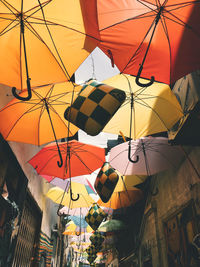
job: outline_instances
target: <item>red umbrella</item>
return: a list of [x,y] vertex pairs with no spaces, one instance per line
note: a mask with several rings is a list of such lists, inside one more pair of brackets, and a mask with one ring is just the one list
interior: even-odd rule
[[[136,83],[143,87],[152,84],[154,80],[169,84],[173,83],[184,75],[200,68],[200,15],[200,0],[120,0],[116,1],[106,0],[99,0],[97,3],[97,13],[101,42],[99,46],[110,58],[114,66],[114,62],[121,72],[137,76]],[[141,77],[151,79],[151,83],[144,84],[140,83],[139,78]]]
[[100,168],[105,161],[105,149],[95,146],[87,144],[82,143],[75,140],[66,142],[60,143],[59,144],[60,151],[63,159],[63,163],[62,167],[58,167],[57,161],[59,161],[59,157],[55,143],[47,145],[40,150],[33,158],[28,161],[36,170],[38,174],[47,175],[58,177],[65,179],[73,177],[93,173],[96,169]]

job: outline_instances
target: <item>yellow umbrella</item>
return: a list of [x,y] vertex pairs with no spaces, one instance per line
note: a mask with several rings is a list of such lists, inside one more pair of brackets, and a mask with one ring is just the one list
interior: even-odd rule
[[[104,83],[117,88],[121,89],[125,91],[127,97],[124,103],[108,123],[102,131],[115,134],[119,134],[121,130],[125,136],[134,138],[135,139],[160,132],[168,131],[183,115],[181,107],[178,101],[168,85],[161,83],[154,82],[153,85],[146,88],[137,86],[135,82],[135,77],[128,75],[123,74],[119,74],[115,76],[103,81]],[[131,119],[131,111],[132,113],[133,119]],[[131,137],[130,135],[130,126],[131,127]],[[133,108],[130,108],[132,104]]]
[[114,192],[119,192],[127,190],[134,190],[134,186],[138,184],[142,183],[146,180],[148,176],[136,175],[127,175],[125,176],[119,175],[119,179],[116,186],[114,190]]
[[76,225],[73,221],[70,221],[66,226],[65,231],[62,233],[65,235],[78,235],[86,233],[92,233],[94,231],[89,225],[85,228],[81,228],[81,232],[80,229],[80,227]]
[[90,207],[94,201],[90,196],[87,191],[84,184],[74,183],[72,181],[72,190],[73,194],[79,194],[79,196],[78,200],[74,201],[71,199],[71,195],[70,192],[68,192],[66,193],[65,191],[58,187],[54,187],[49,190],[46,195],[49,198],[56,203],[62,205],[69,207],[70,209],[84,207]]

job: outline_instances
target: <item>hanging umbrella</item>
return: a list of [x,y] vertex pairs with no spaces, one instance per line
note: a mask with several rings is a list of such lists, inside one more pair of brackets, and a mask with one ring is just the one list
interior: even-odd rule
[[73,188],[73,194],[79,194],[79,198],[75,200],[73,200],[71,196],[71,192],[67,193],[65,191],[58,187],[53,187],[47,192],[46,196],[52,200],[54,202],[60,205],[63,205],[68,207],[68,209],[71,209],[83,207],[90,207],[94,201],[87,192],[87,191],[84,187],[77,189],[79,188]]
[[108,133],[119,134],[121,130],[125,136],[130,137],[135,139],[160,132],[168,131],[183,115],[182,109],[178,101],[168,85],[160,83],[155,83],[151,86],[147,88],[143,88],[136,85],[135,81],[135,77],[129,75],[119,74],[104,81],[104,83],[117,88],[124,90],[126,93],[126,99],[124,103],[115,114],[104,128],[103,131]]
[[[75,216],[79,216],[80,215],[80,211],[82,216],[84,217],[88,212],[90,207],[91,206],[85,207],[80,207],[82,208],[76,207],[78,208],[71,208],[70,210],[68,206],[65,206],[59,210],[60,214],[63,214]],[[81,208],[81,211],[80,210]]]
[[91,233],[93,232],[93,230],[89,225],[85,228],[83,228],[77,225],[73,222],[70,222],[70,223],[66,225],[65,232],[64,230],[63,235],[74,235],[78,236],[82,234]]
[[[175,167],[179,164],[182,159],[184,155],[182,151],[179,146],[173,146],[168,143],[168,139],[163,137],[144,137],[139,139],[126,142],[119,145],[111,149],[109,157],[109,161],[112,167],[117,169],[120,173],[130,175],[134,174],[143,175],[152,175],[159,172],[167,169],[171,167]],[[131,151],[129,149],[131,146]]]
[[91,27],[91,20],[93,16],[92,12],[88,12],[94,5],[94,1],[76,0],[51,0],[43,1],[45,0],[9,1],[0,1],[1,24],[0,29],[0,62],[1,60],[0,71],[1,75],[0,79],[0,83],[11,86],[14,86],[13,93],[17,98],[16,88],[22,90],[28,88],[28,95],[18,97],[22,100],[27,100],[31,98],[31,87],[30,82],[34,86],[66,81],[70,79],[75,71],[89,54],[96,47],[97,27],[94,21]]
[[[4,138],[9,141],[28,143],[40,146],[40,145],[65,137],[74,135],[78,131],[77,127],[67,122],[64,118],[64,111],[68,105],[70,105],[72,100],[73,94],[77,94],[80,89],[79,86],[75,86],[70,82],[65,83],[53,84],[32,89],[32,99],[28,101],[23,101],[16,99],[14,99],[8,103],[5,107],[0,110],[0,131]],[[24,96],[28,93],[24,91],[19,95]]]
[[99,205],[100,206],[113,209],[114,210],[123,208],[131,206],[133,206],[135,203],[143,198],[143,192],[139,189],[134,187],[130,190],[126,190],[120,191],[118,192],[114,191],[110,199],[107,203],[104,203],[100,198],[97,202]]
[[[172,84],[184,75],[200,68],[200,29],[199,27],[200,19],[199,15],[200,11],[200,1],[192,0],[162,0],[158,1],[154,0],[127,0],[111,1],[99,0],[97,3],[97,16],[101,41],[99,47],[110,57],[112,65],[116,64],[121,73],[125,73],[137,76],[136,81],[138,85],[144,86],[148,86],[152,84],[154,80],[168,84]],[[152,80],[140,82],[140,77]]]
[[127,175],[121,176],[120,174],[119,179],[116,186],[114,191],[117,192],[119,192],[127,190],[132,190],[134,186],[139,184],[145,182],[145,179],[146,180],[148,176],[136,175]]
[[29,162],[36,170],[38,174],[43,174],[62,178],[63,179],[92,173],[92,172],[101,167],[101,166],[105,160],[105,150],[102,148],[87,144],[82,143],[75,140],[71,140],[73,141],[63,142],[59,144],[60,150],[63,160],[63,165],[60,169],[57,164],[58,157],[57,148],[54,143],[46,146],[41,149]]
[[98,230],[101,232],[107,232],[120,231],[127,228],[127,225],[122,221],[121,220],[111,219],[112,220],[108,220],[104,222],[102,222]]
[[[43,178],[53,185],[57,186],[64,190],[67,188],[68,188],[70,181],[68,179],[64,179],[64,180],[58,177],[51,176],[45,175],[41,175]],[[75,177],[71,177],[72,179],[72,183],[76,182],[74,183],[84,184],[87,190],[88,194],[96,194],[95,190],[89,181],[86,177],[87,176],[79,176]],[[73,188],[73,185],[72,186]]]

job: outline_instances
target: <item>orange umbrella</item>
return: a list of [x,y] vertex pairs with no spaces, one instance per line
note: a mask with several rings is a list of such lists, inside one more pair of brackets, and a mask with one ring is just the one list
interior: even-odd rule
[[[109,0],[98,0],[96,9],[100,35],[101,39],[100,47],[110,58],[113,65],[116,64],[121,73],[126,73],[136,76],[136,82],[139,86],[146,87],[153,83],[153,80],[169,84],[173,84],[178,79],[191,72],[200,68],[200,52],[199,48],[200,44],[200,29],[199,25],[200,21],[200,1],[192,0],[126,0],[111,1]],[[141,81],[140,78],[152,79],[150,81]]]
[[[70,81],[66,83],[62,83],[49,85],[32,89],[32,97],[31,101],[21,101],[17,99],[11,100],[5,107],[0,110],[0,132],[6,140],[27,143],[37,145],[41,145],[54,140],[74,135],[78,131],[77,127],[71,124],[68,129],[69,124],[64,118],[64,111],[68,105],[70,105],[73,93],[76,94],[79,90],[79,86],[75,87]],[[24,91],[19,95],[24,96],[28,93]],[[54,133],[56,134],[56,139],[54,134]]]
[[143,193],[140,189],[134,188],[130,189],[132,190],[127,190],[119,192],[116,192],[114,191],[110,199],[107,203],[104,203],[100,198],[98,201],[99,206],[105,207],[113,209],[119,209],[125,207],[133,206],[135,203],[143,198]]
[[91,27],[91,19],[93,16],[92,12],[88,12],[95,2],[94,0],[39,0],[14,1],[8,0],[6,1],[2,0],[0,4],[1,21],[0,28],[0,64],[0,83],[11,86],[13,86],[13,93],[17,98],[16,88],[22,90],[28,88],[28,95],[22,97],[21,100],[27,100],[31,98],[31,87],[30,82],[34,86],[42,85],[50,83],[63,82],[69,80],[78,67],[96,46],[97,42],[96,33],[97,24],[93,23]]
[[[79,129],[64,119],[64,111],[67,106],[70,105],[74,94],[75,94],[79,91],[79,87],[75,87],[75,85],[70,82],[65,83],[54,84],[32,89],[32,99],[31,100],[22,101],[15,98],[11,101],[3,108],[0,111],[0,132],[6,140],[27,143],[37,145],[41,145],[49,142],[55,140],[57,145],[57,149],[60,157],[60,161],[59,165],[62,165],[62,160],[57,140],[69,136],[73,136]],[[27,95],[26,89],[19,95],[23,96]]]
[[50,144],[42,148],[29,162],[36,170],[38,174],[50,175],[64,179],[82,175],[89,174],[93,172],[97,169],[101,167],[105,160],[105,149],[103,148],[92,145],[82,143],[75,140],[71,140],[73,141],[63,142],[59,144],[60,150],[63,160],[63,164],[62,168],[58,167],[57,163],[58,157],[57,149],[55,144]]

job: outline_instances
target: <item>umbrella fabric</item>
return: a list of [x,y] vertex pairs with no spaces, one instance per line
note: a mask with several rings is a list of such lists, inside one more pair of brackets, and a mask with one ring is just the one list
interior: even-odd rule
[[200,69],[200,29],[199,27],[200,19],[199,15],[200,11],[200,1],[192,0],[162,0],[158,1],[152,0],[127,0],[111,1],[99,0],[97,3],[97,16],[101,41],[99,46],[110,58],[113,65],[115,63],[121,72],[141,77],[150,79],[153,75],[156,81],[172,84],[177,80],[187,74],[195,70]]
[[145,179],[146,180],[148,176],[134,175],[128,175],[120,177],[116,186],[114,192],[121,192],[127,190],[134,190],[134,186],[139,184],[145,182]]
[[[1,60],[0,71],[1,75],[0,79],[0,83],[15,87],[20,90],[27,88],[26,80],[31,80],[32,86],[44,85],[49,83],[65,81],[70,78],[75,71],[89,54],[96,46],[96,32],[97,24],[93,23],[91,28],[91,20],[93,16],[92,12],[89,12],[94,5],[95,1],[75,0],[56,0],[52,1],[50,0],[44,1],[29,0],[25,1],[0,1],[1,22],[0,31],[0,45],[1,49],[0,54],[0,62]],[[28,69],[26,71],[26,62]],[[27,71],[31,77],[28,77]]]
[[79,194],[79,196],[78,200],[74,201],[71,198],[71,197],[70,193],[66,193],[65,191],[58,187],[53,187],[47,192],[46,196],[52,200],[54,202],[58,204],[68,206],[69,210],[71,207],[71,209],[83,207],[90,207],[94,201],[89,195],[87,192],[87,190],[81,192],[80,189],[78,192],[72,188],[73,195],[74,194]]
[[117,112],[111,119],[102,131],[115,134],[119,134],[121,130],[125,136],[137,139],[141,137],[153,134],[160,132],[168,131],[183,115],[182,109],[178,101],[168,85],[160,83],[155,83],[151,86],[147,88],[143,88],[139,86],[135,83],[135,77],[129,75],[119,74],[104,81],[104,83],[109,85],[114,86],[125,91],[127,96],[124,103]]
[[101,224],[98,230],[101,232],[109,232],[118,231],[124,229],[126,229],[126,223],[125,225],[122,221],[114,219],[112,219],[107,221],[106,221]]
[[83,217],[84,216],[88,213],[90,205],[89,207],[81,207],[81,211],[80,212],[80,208],[71,208],[70,210],[68,206],[66,206],[62,208],[59,211],[60,214],[66,214],[66,215],[68,214],[74,216],[80,216],[80,213]]
[[[66,107],[71,104],[72,95],[77,93],[80,87],[76,87],[70,82],[65,83],[53,84],[32,89],[32,99],[28,101],[23,101],[16,99],[14,99],[8,103],[5,107],[0,110],[0,131],[5,140],[27,143],[40,146],[40,145],[65,137],[74,135],[78,131],[77,127],[67,122],[64,118],[64,111]],[[28,95],[26,90],[19,95],[24,96]]]
[[[82,176],[77,176],[79,177],[72,177],[71,184],[72,184],[72,188],[77,185],[76,184],[77,183],[78,185],[81,184],[80,186],[85,185],[86,191],[87,189],[88,194],[96,194],[95,190],[92,186],[91,184],[86,177]],[[43,178],[47,180],[51,184],[61,188],[61,189],[65,190],[69,188],[70,182],[68,179],[64,179],[64,180],[60,178],[52,176],[45,175],[41,175]],[[75,183],[75,185],[73,184]]]
[[86,222],[84,218],[80,218],[80,216],[69,216],[70,219],[78,226],[82,228],[87,228],[89,226],[87,222]]
[[82,143],[75,140],[59,143],[60,150],[63,160],[63,165],[60,169],[57,164],[58,159],[59,160],[57,151],[57,147],[54,143],[46,146],[41,149],[29,162],[36,170],[38,174],[43,174],[62,178],[63,179],[92,173],[92,172],[101,167],[105,160],[105,150],[102,148],[87,144]]
[[88,225],[85,229],[81,227],[80,227],[77,225],[72,221],[70,222],[66,225],[65,231],[62,233],[65,235],[78,235],[88,233],[92,233],[93,231],[93,229]]
[[116,192],[114,191],[110,199],[107,203],[105,203],[99,199],[97,203],[101,206],[103,207],[110,208],[114,210],[123,208],[131,206],[133,206],[135,203],[143,198],[143,193],[140,189],[136,188],[132,188],[134,189],[118,192]]
[[[184,155],[181,149],[177,146],[173,146],[168,143],[168,139],[163,137],[145,137],[138,139],[123,143],[111,149],[108,161],[109,161],[112,167],[117,169],[120,173],[128,175],[136,174],[141,175],[152,175],[159,172],[167,169],[171,167],[175,167],[179,164],[182,159]],[[131,162],[128,157],[129,146],[129,142],[131,146],[130,157],[131,161],[132,160],[136,162]]]

